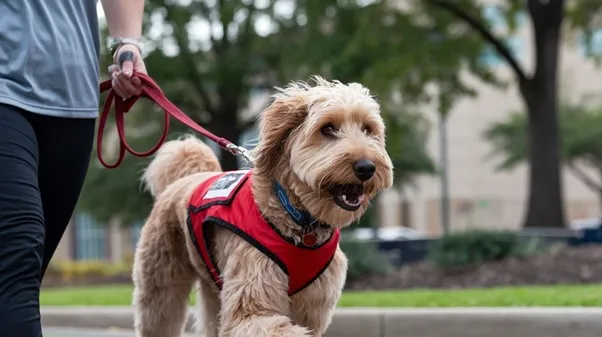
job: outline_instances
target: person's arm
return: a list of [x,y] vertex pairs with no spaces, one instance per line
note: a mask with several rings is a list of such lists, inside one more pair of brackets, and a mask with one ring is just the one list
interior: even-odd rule
[[[113,89],[123,98],[130,98],[132,95],[141,95],[141,83],[138,77],[132,77],[134,72],[146,73],[146,68],[143,61],[140,48],[140,41],[142,33],[142,24],[145,0],[101,0],[109,32],[111,38],[117,39],[134,40],[134,44],[123,41],[114,53],[113,58],[115,64],[108,68],[112,78]],[[124,58],[125,61],[118,62],[121,55],[125,56],[127,51],[131,53],[129,58]]]
[[142,22],[144,10],[144,0],[101,0],[107,23],[110,36],[114,38],[131,38],[140,40],[142,32]]

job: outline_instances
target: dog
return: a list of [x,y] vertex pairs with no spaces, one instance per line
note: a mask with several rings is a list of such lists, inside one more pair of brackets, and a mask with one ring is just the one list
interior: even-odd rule
[[133,271],[135,319],[135,332],[137,337],[173,337],[182,335],[187,317],[189,295],[196,284],[197,292],[196,329],[204,337],[281,337],[322,336],[329,325],[346,280],[347,260],[338,243],[341,229],[358,220],[378,193],[391,187],[393,182],[392,162],[385,149],[385,126],[378,103],[367,88],[357,83],[345,84],[315,76],[308,82],[293,82],[276,92],[271,103],[260,115],[258,144],[252,152],[254,167],[249,170],[222,172],[218,159],[206,144],[192,136],[165,143],[144,171],[141,179],[154,199],[154,205],[142,229],[134,260]]

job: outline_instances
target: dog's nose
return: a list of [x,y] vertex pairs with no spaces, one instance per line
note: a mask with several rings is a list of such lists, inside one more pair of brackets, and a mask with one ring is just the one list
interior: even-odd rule
[[355,175],[362,181],[366,181],[373,177],[374,174],[376,170],[376,166],[375,165],[371,160],[363,159],[356,162],[355,163],[353,167]]

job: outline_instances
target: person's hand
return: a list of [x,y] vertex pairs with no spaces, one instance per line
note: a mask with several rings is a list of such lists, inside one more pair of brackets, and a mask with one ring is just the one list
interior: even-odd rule
[[[136,77],[132,78],[133,72],[148,74],[142,57],[139,50],[136,46],[129,44],[124,44],[118,48],[114,56],[114,64],[109,67],[109,72],[112,78],[112,86],[116,93],[124,99],[130,98],[135,95],[140,95],[142,92],[141,87],[142,85],[140,80]],[[129,51],[133,57],[130,59],[124,58]]]

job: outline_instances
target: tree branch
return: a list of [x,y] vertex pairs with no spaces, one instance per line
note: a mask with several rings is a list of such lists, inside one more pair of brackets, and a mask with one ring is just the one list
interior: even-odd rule
[[579,179],[587,186],[591,189],[595,191],[601,190],[602,188],[602,184],[598,183],[593,179],[590,176],[574,163],[570,162],[568,166],[572,173]]
[[226,49],[227,48],[229,44],[229,40],[227,34],[228,34],[227,30],[229,25],[233,20],[233,14],[229,13],[228,12],[226,16],[226,1],[224,0],[218,0],[219,7],[218,8],[221,25],[223,33],[222,42],[222,43]]
[[462,20],[480,34],[484,40],[492,45],[500,56],[504,58],[513,71],[521,83],[527,82],[528,79],[524,71],[512,54],[507,46],[506,46],[487,29],[484,24],[480,22],[462,9],[458,5],[446,0],[426,0],[431,4],[445,10],[456,17]]
[[210,97],[209,95],[199,80],[202,77],[191,53],[189,49],[189,44],[188,33],[185,29],[182,31],[177,24],[174,16],[175,8],[167,8],[167,14],[166,19],[170,21],[174,31],[174,36],[179,46],[179,55],[187,65],[188,69],[187,76],[190,83],[194,88],[202,99],[204,107],[212,118],[215,114],[215,110],[211,103]]

